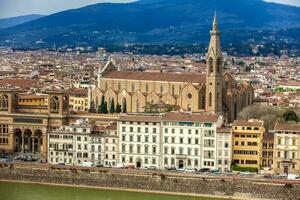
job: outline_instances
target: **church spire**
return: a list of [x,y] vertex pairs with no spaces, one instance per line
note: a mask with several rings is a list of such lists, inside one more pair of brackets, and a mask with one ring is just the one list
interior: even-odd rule
[[213,31],[218,31],[218,25],[217,12],[215,11],[213,22]]
[[216,13],[215,13],[213,21],[213,26],[211,31],[210,32],[210,37],[211,35],[207,56],[207,63],[206,86],[206,101],[205,105],[206,105],[205,110],[209,112],[220,114],[221,114],[223,109],[222,106],[222,99],[223,77],[223,62],[221,49],[220,38],[220,33],[218,27],[218,22]]
[[208,55],[206,56],[210,57],[214,57],[214,59],[215,59],[222,56],[221,50],[220,37],[220,32],[218,26],[218,20],[216,12],[215,12],[213,21],[212,30],[210,32],[211,37],[209,46]]

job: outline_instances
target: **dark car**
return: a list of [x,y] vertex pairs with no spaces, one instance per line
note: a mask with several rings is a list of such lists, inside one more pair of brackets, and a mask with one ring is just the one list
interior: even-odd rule
[[199,171],[199,172],[204,173],[206,172],[210,172],[210,169],[208,168],[201,168]]

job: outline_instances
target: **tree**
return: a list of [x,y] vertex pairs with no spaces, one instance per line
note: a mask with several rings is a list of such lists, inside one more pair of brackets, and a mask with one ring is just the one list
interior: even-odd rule
[[104,103],[103,112],[104,114],[108,114],[107,104],[106,100]]
[[127,108],[126,99],[124,97],[122,111],[123,113],[127,113]]
[[282,116],[282,117],[284,120],[285,121],[292,121],[299,122],[299,118],[295,112],[296,111],[290,110],[286,111]]
[[157,109],[154,104],[153,102],[146,102],[145,109],[145,113],[158,113]]
[[105,99],[104,95],[102,95],[100,107],[100,112],[98,113],[104,113],[105,109],[104,106],[105,108]]
[[97,109],[97,113],[101,113],[101,105],[99,105]]
[[90,104],[90,107],[88,111],[90,113],[96,113],[95,102],[92,100]]
[[268,130],[273,129],[276,123],[279,122],[282,118],[282,116],[285,111],[285,109],[273,107],[265,105],[254,105],[244,108],[238,115],[238,119],[242,119],[246,120],[251,119],[258,119],[264,121],[264,125],[266,130]]
[[114,98],[112,98],[110,104],[110,112],[111,114],[115,113],[115,109]]
[[122,108],[120,104],[117,102],[116,109],[116,113],[121,113],[122,112]]

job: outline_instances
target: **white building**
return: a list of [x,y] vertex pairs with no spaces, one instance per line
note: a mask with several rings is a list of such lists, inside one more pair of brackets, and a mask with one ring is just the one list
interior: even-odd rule
[[230,128],[223,127],[217,129],[217,167],[219,171],[224,172],[230,171],[231,167],[232,155],[232,129]]
[[202,168],[217,169],[217,159],[216,155],[217,149],[216,143],[217,133],[217,127],[220,127],[222,123],[222,118],[215,115],[208,114],[182,113],[167,113],[162,118],[162,129],[163,133],[162,150],[163,148],[162,157],[162,166],[165,167],[188,168],[194,168],[198,169]]
[[79,120],[69,126],[62,126],[58,129],[55,130],[48,134],[48,162],[52,164],[58,164],[62,163],[68,165],[79,165],[83,162],[89,161],[88,152],[89,154],[89,135],[91,131],[91,126],[87,122],[82,120]]
[[91,149],[90,154],[91,162],[93,162],[95,166],[99,165],[110,166],[115,166],[118,162],[118,141],[119,139],[117,129],[117,124],[108,124],[110,125],[94,126],[92,131],[90,141],[91,139]]
[[81,120],[77,120],[76,123],[72,124],[69,126],[61,126],[60,128],[53,131],[48,135],[48,162],[51,164],[63,164],[68,165],[81,166],[83,162],[92,162],[95,166],[99,165],[112,166],[116,165],[118,160],[117,153],[118,155],[118,139],[117,128],[116,124],[112,124],[97,126],[98,125],[91,126],[87,121]]
[[160,164],[161,150],[161,115],[144,115],[125,115],[121,116],[118,122],[119,142],[119,162],[128,165],[132,165],[137,168],[146,168],[150,166],[153,166],[157,168],[161,168]]

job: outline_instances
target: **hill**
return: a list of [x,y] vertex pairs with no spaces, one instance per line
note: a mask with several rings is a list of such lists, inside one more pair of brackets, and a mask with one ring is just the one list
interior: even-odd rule
[[[224,43],[244,43],[263,39],[255,35],[263,36],[263,38],[271,36],[278,37],[276,41],[282,40],[295,42],[299,42],[299,38],[300,14],[300,8],[297,7],[265,2],[260,0],[173,0],[143,0],[130,3],[103,3],[66,11],[47,16],[42,18],[0,31],[0,44],[5,45],[13,44],[28,45],[36,45],[37,40],[39,45],[47,46],[58,45],[68,45],[81,46],[89,45],[93,46],[109,44],[130,44],[134,43],[153,44],[207,44],[210,30],[213,13],[217,10]],[[269,30],[270,35],[255,34],[263,30]],[[295,30],[291,37],[286,30],[290,28]],[[280,33],[283,33],[282,39]]]
[[2,29],[19,25],[20,24],[21,24],[38,19],[42,17],[43,17],[43,15],[33,14],[29,15],[27,15],[15,17],[7,18],[0,19],[0,29]]

